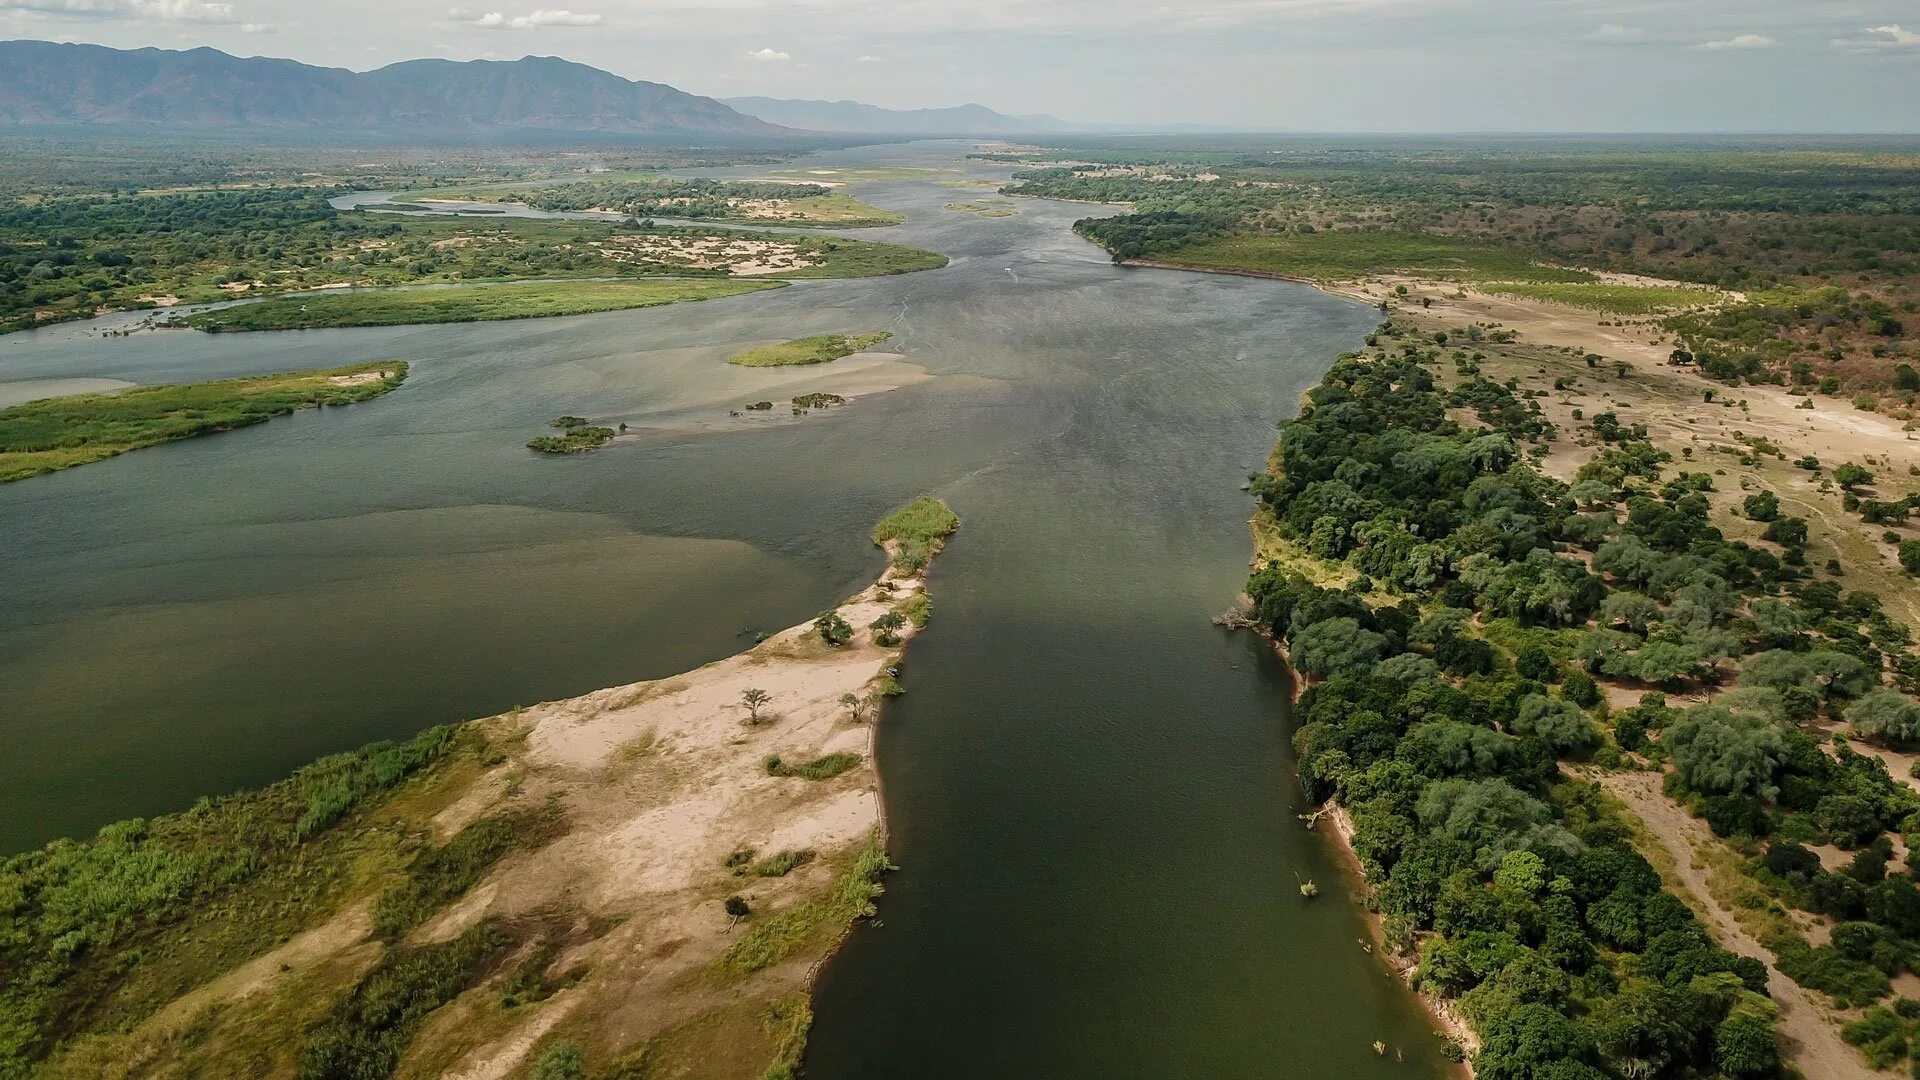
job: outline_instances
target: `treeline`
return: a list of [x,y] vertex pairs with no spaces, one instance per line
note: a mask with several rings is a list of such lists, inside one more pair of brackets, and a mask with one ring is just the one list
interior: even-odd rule
[[830,188],[820,185],[705,179],[662,179],[642,182],[587,182],[529,188],[515,196],[527,205],[549,211],[581,211],[598,208],[613,208],[642,218],[655,215],[693,219],[730,217],[738,214],[737,200],[794,200],[823,197],[832,193]]
[[[1481,1077],[1772,1076],[1779,1070],[1763,965],[1722,950],[1633,847],[1595,785],[1569,778],[1558,763],[1569,758],[1611,766],[1672,761],[1671,788],[1724,836],[1774,838],[1749,864],[1786,899],[1837,918],[1832,944],[1814,948],[1788,926],[1768,941],[1785,973],[1850,1005],[1877,1001],[1920,954],[1920,862],[1889,873],[1887,832],[1920,826],[1920,798],[1867,756],[1823,746],[1817,723],[1849,720],[1862,738],[1920,740],[1920,706],[1882,681],[1915,686],[1910,634],[1867,596],[1805,570],[1805,522],[1781,517],[1761,545],[1728,540],[1709,520],[1710,475],[1670,471],[1667,456],[1607,413],[1592,422],[1599,448],[1567,485],[1527,464],[1554,434],[1526,393],[1479,378],[1472,355],[1453,353],[1461,377],[1450,391],[1435,380],[1432,343],[1385,328],[1371,353],[1341,359],[1282,430],[1274,472],[1255,485],[1279,533],[1312,557],[1342,564],[1360,576],[1345,590],[1319,588],[1281,562],[1261,566],[1248,583],[1254,621],[1287,644],[1295,667],[1313,682],[1301,700],[1295,741],[1307,794],[1343,804],[1393,947],[1418,953],[1421,988],[1458,1001],[1484,1042],[1475,1064]],[[1920,1002],[1874,1013],[1881,1055],[1906,1056]],[[1824,843],[1860,853],[1843,872],[1826,872],[1804,846]],[[1707,704],[1677,708],[1670,697],[1732,683]],[[1600,683],[1641,691],[1634,707],[1612,709]],[[1450,420],[1449,410],[1473,410],[1485,428]]]

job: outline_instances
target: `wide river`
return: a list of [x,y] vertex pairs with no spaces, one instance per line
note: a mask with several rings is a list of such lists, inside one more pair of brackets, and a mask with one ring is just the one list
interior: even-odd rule
[[[797,623],[872,579],[882,562],[864,534],[887,509],[922,491],[947,498],[966,522],[934,573],[935,622],[907,656],[907,696],[890,705],[877,742],[896,862],[876,924],[859,929],[823,976],[808,1067],[815,1080],[1417,1077],[1441,1072],[1437,1043],[1409,993],[1359,947],[1364,930],[1322,842],[1299,826],[1287,736],[1287,673],[1257,638],[1208,625],[1240,588],[1249,553],[1243,484],[1316,374],[1374,325],[1371,310],[1287,283],[1115,267],[1069,229],[1088,207],[1020,200],[1018,217],[987,218],[946,208],[981,192],[938,184],[964,175],[1004,177],[948,143],[833,152],[803,163],[951,168],[954,173],[860,185],[861,197],[910,215],[907,225],[858,233],[946,252],[949,268],[893,278],[805,283],[773,293],[635,312],[478,325],[210,336],[175,331],[101,337],[128,318],[0,337],[0,393],[25,380],[181,381],[405,357],[414,374],[395,394],[0,487],[0,852],[277,778],[313,757],[418,728],[694,667],[747,646],[753,632]],[[883,328],[932,378],[810,417],[728,417],[729,408],[783,391],[792,374],[728,368],[723,357],[754,341]],[[522,445],[564,412],[651,432],[578,459],[538,457]],[[1305,878],[1327,886],[1317,903],[1300,897]]]

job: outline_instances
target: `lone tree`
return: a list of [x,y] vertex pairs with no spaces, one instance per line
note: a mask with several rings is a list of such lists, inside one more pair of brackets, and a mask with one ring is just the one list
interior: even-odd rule
[[899,632],[906,624],[906,618],[898,612],[890,611],[882,615],[871,623],[870,627],[874,632],[875,643],[883,647],[891,647],[899,643]]
[[724,903],[724,910],[730,918],[729,929],[740,920],[748,916],[751,911],[749,904],[744,898],[736,894],[727,897]]
[[814,623],[814,627],[828,644],[836,646],[845,645],[852,639],[853,629],[837,611],[828,611],[819,616]]
[[859,723],[863,721],[864,715],[870,704],[870,700],[865,697],[849,692],[840,696],[839,703],[847,709],[852,722]]
[[770,703],[770,694],[762,689],[750,687],[741,692],[741,702],[748,710],[749,714],[748,723],[757,725],[759,721],[759,709]]

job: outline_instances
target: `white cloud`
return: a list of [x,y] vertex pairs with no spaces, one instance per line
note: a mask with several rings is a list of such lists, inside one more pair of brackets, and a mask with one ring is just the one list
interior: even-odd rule
[[781,51],[770,48],[764,48],[747,53],[747,57],[752,60],[760,62],[783,62],[791,60],[791,55],[785,51]]
[[578,13],[563,9],[552,10],[538,9],[528,14],[510,17],[501,12],[491,12],[477,15],[464,9],[454,8],[449,11],[449,18],[483,28],[515,30],[533,30],[553,28],[589,27],[602,25],[603,18],[600,14]]
[[239,21],[232,4],[207,0],[0,0],[0,11],[19,11],[107,19],[140,19],[169,22],[214,23],[233,23]]
[[1605,23],[1587,35],[1587,40],[1595,43],[1615,45],[1640,44],[1647,40],[1647,34],[1644,29],[1616,23]]
[[1772,48],[1778,43],[1772,38],[1757,34],[1742,34],[1729,39],[1707,41],[1692,47],[1697,50],[1714,51],[1745,50],[1759,50]]
[[884,58],[876,55],[863,55],[858,58],[857,62],[864,64],[876,64],[885,62]]
[[1920,32],[1908,30],[1897,24],[1863,29],[1857,37],[1833,40],[1833,46],[1849,51],[1865,53],[1878,52],[1911,52],[1920,55]]

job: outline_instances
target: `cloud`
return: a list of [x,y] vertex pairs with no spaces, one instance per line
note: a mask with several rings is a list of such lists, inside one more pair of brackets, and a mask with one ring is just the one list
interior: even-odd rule
[[478,14],[459,8],[449,10],[449,18],[486,29],[531,30],[599,26],[604,19],[600,14],[578,13],[563,9],[552,10],[538,9],[528,14],[510,17],[501,12]]
[[1778,43],[1772,38],[1757,34],[1743,34],[1724,40],[1712,40],[1693,46],[1695,50],[1714,51],[1745,50],[1759,50],[1772,48]]
[[1832,46],[1848,51],[1862,53],[1891,52],[1910,52],[1920,56],[1920,32],[1908,30],[1897,24],[1863,29],[1857,37],[1832,40]]
[[787,52],[766,48],[747,53],[747,57],[752,60],[760,62],[785,62],[791,60],[791,55]]
[[1587,35],[1586,40],[1599,44],[1618,45],[1640,44],[1646,41],[1648,35],[1644,29],[1615,23],[1607,23],[1600,26]]
[[857,58],[857,62],[864,64],[877,64],[885,62],[884,58],[876,55],[863,55]]
[[0,0],[0,11],[19,11],[115,20],[144,20],[220,24],[239,23],[232,4],[207,0]]

